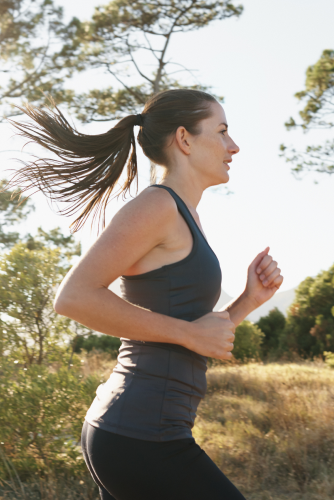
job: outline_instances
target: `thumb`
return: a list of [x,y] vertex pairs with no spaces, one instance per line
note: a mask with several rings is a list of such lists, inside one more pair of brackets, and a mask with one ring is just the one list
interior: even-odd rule
[[259,253],[252,262],[250,266],[250,267],[255,268],[260,264],[264,256],[267,255],[270,249],[269,245],[265,250]]

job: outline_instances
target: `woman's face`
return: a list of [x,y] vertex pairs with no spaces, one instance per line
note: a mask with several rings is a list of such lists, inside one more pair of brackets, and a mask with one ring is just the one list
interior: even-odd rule
[[225,113],[222,107],[219,103],[210,103],[213,112],[210,117],[201,121],[201,134],[194,136],[190,136],[188,141],[190,146],[188,157],[193,172],[200,176],[204,186],[208,186],[226,183],[230,180],[228,172],[230,168],[229,164],[232,160],[232,156],[239,152],[239,148],[233,141],[228,132],[228,128]]

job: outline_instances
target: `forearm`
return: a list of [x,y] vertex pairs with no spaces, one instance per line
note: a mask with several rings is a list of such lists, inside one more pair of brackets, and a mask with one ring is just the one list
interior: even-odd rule
[[226,311],[229,313],[231,321],[237,326],[253,311],[257,308],[253,300],[243,292],[237,299],[233,299],[228,303],[222,307],[219,311]]
[[122,337],[134,340],[173,343],[187,347],[188,341],[191,336],[192,327],[191,322],[178,319],[165,315],[153,312],[136,305],[131,304],[117,295],[107,288],[101,287],[99,289],[78,294],[76,298],[63,296],[60,300],[56,298],[54,307],[57,312],[74,320],[96,331],[117,337]]

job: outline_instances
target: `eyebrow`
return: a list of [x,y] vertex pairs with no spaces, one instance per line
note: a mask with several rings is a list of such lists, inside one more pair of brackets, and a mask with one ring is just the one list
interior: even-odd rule
[[228,128],[228,124],[227,124],[223,122],[224,123],[220,123],[219,126],[222,125],[226,126],[226,128]]

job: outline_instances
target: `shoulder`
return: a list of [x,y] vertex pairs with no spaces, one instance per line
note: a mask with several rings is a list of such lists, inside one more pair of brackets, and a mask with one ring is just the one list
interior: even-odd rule
[[174,229],[178,216],[178,208],[174,199],[167,190],[158,187],[150,186],[142,191],[134,198],[130,200],[116,213],[111,222],[111,226],[122,228],[122,233],[132,232],[134,236],[148,236],[155,241],[160,241],[164,240],[170,230]]
[[138,206],[156,208],[160,208],[162,212],[172,212],[177,211],[177,207],[176,203],[174,199],[169,192],[165,189],[154,186],[150,186],[146,188],[133,200]]
[[158,187],[150,186],[141,191],[137,196],[126,203],[118,213],[120,215],[127,218],[134,218],[138,223],[140,219],[148,221],[150,225],[161,224],[165,224],[169,222],[173,223],[177,217],[178,213],[178,208],[174,199],[167,190]]

